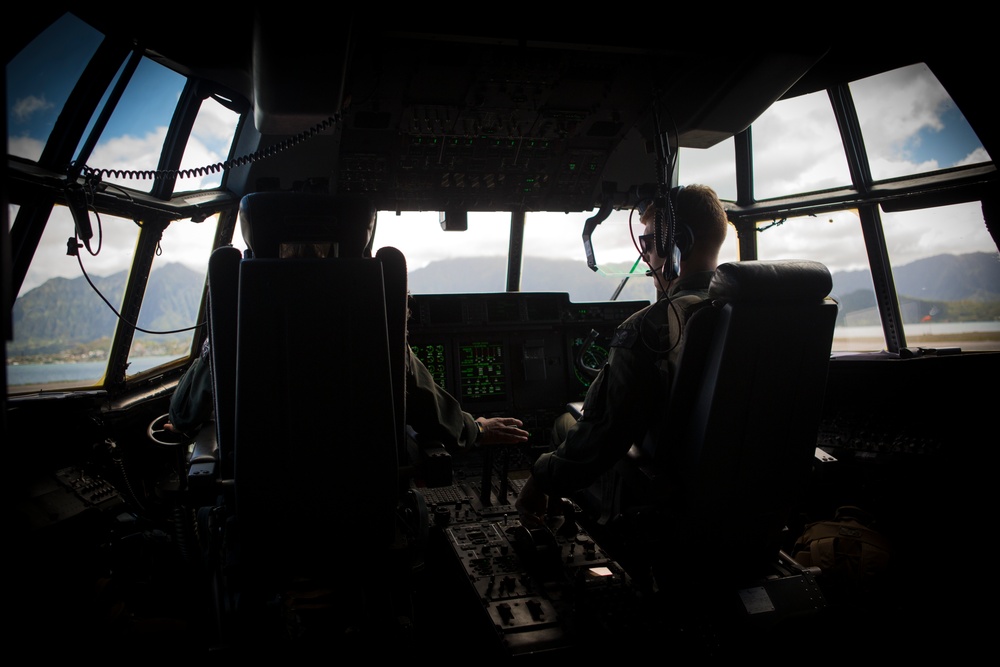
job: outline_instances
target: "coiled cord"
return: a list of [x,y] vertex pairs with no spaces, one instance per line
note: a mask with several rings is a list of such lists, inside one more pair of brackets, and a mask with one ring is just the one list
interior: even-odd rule
[[330,129],[337,126],[343,119],[339,112],[329,118],[294,136],[248,155],[202,167],[180,170],[133,170],[111,169],[95,169],[88,166],[83,166],[82,173],[89,183],[98,182],[107,177],[122,178],[137,180],[176,178],[188,178],[228,171],[233,168],[248,165],[258,161],[272,157]]

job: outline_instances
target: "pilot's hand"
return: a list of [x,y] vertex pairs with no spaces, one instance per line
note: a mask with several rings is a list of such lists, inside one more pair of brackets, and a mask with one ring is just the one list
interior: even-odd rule
[[183,437],[188,438],[192,436],[182,431],[170,422],[164,422],[163,429],[168,432],[176,434]]
[[538,489],[533,476],[529,476],[518,495],[515,502],[515,506],[522,524],[530,528],[544,526],[546,512],[548,504],[548,497]]
[[505,417],[480,417],[476,420],[482,429],[476,441],[476,445],[490,445],[513,444],[527,441],[529,436],[528,432],[522,428],[523,424],[520,419]]

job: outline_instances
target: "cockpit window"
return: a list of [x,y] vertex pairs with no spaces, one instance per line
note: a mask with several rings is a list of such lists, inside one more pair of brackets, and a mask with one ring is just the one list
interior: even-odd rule
[[[95,236],[74,255],[66,252],[75,232],[74,220],[66,206],[53,207],[13,308],[14,338],[8,345],[8,387],[13,393],[32,389],[100,386],[106,376],[109,354],[122,309],[124,289],[136,255],[138,232],[144,222],[87,210]],[[218,217],[213,215],[199,224],[185,218],[168,224],[159,241],[130,347],[126,377],[190,354]],[[152,60],[142,58],[89,156],[81,154],[103,106],[112,98],[107,91],[76,147],[74,158],[99,173],[106,191],[128,202],[134,192],[150,192],[155,182],[151,175],[160,165],[168,128],[188,79]],[[37,37],[7,67],[9,154],[38,161],[59,115],[100,44],[102,35],[69,13]],[[201,102],[189,140],[185,143],[175,190],[189,192],[220,187],[224,173],[203,168],[226,161],[241,116],[224,100],[211,96]],[[11,207],[12,221],[18,207]]]
[[222,170],[213,171],[205,170],[207,166],[219,164],[227,160],[241,116],[221,103],[213,96],[202,101],[189,140],[186,145],[180,166],[180,174],[175,185],[175,191],[181,192],[214,188],[221,185],[224,174]]
[[761,259],[808,259],[821,262],[828,267],[833,275],[833,289],[831,296],[838,304],[838,314],[833,343],[833,351],[875,351],[884,349],[885,343],[878,311],[875,307],[875,296],[859,215],[854,209],[822,215],[796,217],[758,224],[757,229],[758,254]]
[[54,126],[80,76],[102,41],[101,34],[71,14],[66,14],[54,23],[12,59],[6,66],[8,150],[10,155],[34,161],[38,160]]
[[[903,212],[878,211],[899,308],[899,324],[907,347],[958,348],[965,350],[1000,349],[1000,313],[996,309],[1000,259],[984,221],[980,201],[966,204],[920,208]],[[875,182],[990,160],[988,154],[927,66],[915,65],[852,83],[850,87],[864,138],[870,171]],[[878,351],[886,348],[885,323],[877,301],[859,211],[850,209],[803,216],[778,216],[755,226],[759,259],[812,259],[826,263],[833,275],[833,296],[840,304],[833,351]],[[783,196],[850,185],[843,142],[837,133],[826,92],[779,102],[752,125],[755,194],[757,198]],[[767,159],[780,153],[789,156],[787,172],[778,172],[781,162]],[[822,156],[809,152],[824,146]]]
[[1000,350],[1000,255],[986,227],[980,202],[976,202],[921,210],[881,213],[907,346],[931,349],[958,348],[964,350]]
[[709,148],[701,149],[681,147],[678,153],[678,167],[679,185],[702,184],[711,186],[723,201],[736,201],[737,195],[735,157],[735,141],[730,137]]
[[208,263],[217,223],[217,215],[201,223],[195,223],[189,219],[174,221],[164,230],[148,281],[129,355],[128,376],[165,364],[188,355],[203,323],[197,320],[205,283]]
[[642,300],[649,301],[655,298],[655,286],[652,279],[646,276],[647,267],[640,259],[633,238],[642,234],[643,228],[638,213],[630,216],[629,211],[614,211],[594,229],[591,237],[597,270],[593,270],[588,266],[582,235],[586,221],[598,212],[593,211],[585,213],[531,213],[526,216],[524,238],[524,259],[522,265],[521,291],[547,291],[568,292],[571,301],[579,303],[609,300],[618,292],[617,299],[623,301]]
[[477,293],[502,292],[506,290],[507,256],[509,248],[509,225],[497,224],[499,213],[468,213],[466,231],[444,231],[437,212],[403,213],[399,215],[386,211],[380,211],[377,218],[373,252],[384,246],[394,246],[406,256],[410,292],[414,294],[445,293]]
[[829,97],[825,91],[823,91],[776,102],[752,124],[754,200],[762,200],[851,185],[851,179],[840,134]]
[[902,176],[913,175],[963,165],[987,162],[991,159],[962,113],[926,64],[915,64],[850,83],[850,90],[857,112],[873,178],[877,181]]
[[151,190],[155,181],[150,178],[137,178],[129,172],[151,172],[157,169],[170,120],[185,81],[184,77],[150,60],[143,58],[94,149],[93,154],[86,158],[87,166],[101,170],[106,183],[123,185],[133,189],[147,192]]
[[[92,255],[86,248],[79,248],[77,256],[67,255],[67,238],[71,237],[74,229],[72,216],[65,207],[57,206],[50,218],[12,311],[14,336],[7,346],[9,391],[14,392],[45,386],[54,387],[82,387],[99,385],[104,377],[124,292],[138,230],[133,221],[103,214],[91,242]],[[102,239],[116,239],[116,247],[102,245]],[[122,244],[127,239],[131,240],[130,247]]]

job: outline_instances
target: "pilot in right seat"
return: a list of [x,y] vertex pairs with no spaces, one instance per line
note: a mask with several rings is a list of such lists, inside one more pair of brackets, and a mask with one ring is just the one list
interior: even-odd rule
[[[607,363],[589,388],[580,421],[566,414],[554,424],[555,451],[539,455],[515,503],[526,525],[543,525],[549,504],[588,487],[623,458],[634,443],[640,442],[659,416],[681,350],[679,343],[687,317],[706,299],[729,223],[725,208],[713,189],[704,185],[688,185],[641,212],[645,227],[639,246],[657,284],[657,301],[629,317],[614,333]],[[679,275],[672,279],[665,269],[671,265],[655,251],[654,237],[658,214],[661,222],[668,206],[675,217],[677,245],[680,250]]]

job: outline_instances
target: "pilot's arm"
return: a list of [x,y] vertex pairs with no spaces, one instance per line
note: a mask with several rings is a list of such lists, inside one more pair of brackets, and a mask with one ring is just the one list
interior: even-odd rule
[[214,408],[213,391],[208,340],[203,343],[200,355],[185,372],[171,398],[168,415],[168,422],[163,426],[168,430],[192,436],[203,423],[210,419]]
[[529,435],[520,420],[512,417],[475,417],[462,409],[458,401],[435,381],[430,372],[408,346],[406,403],[407,423],[418,433],[430,439],[440,441],[452,454],[484,445],[499,444],[513,444],[527,441]]
[[642,440],[654,410],[661,381],[651,350],[638,340],[638,319],[626,321],[616,333],[607,363],[589,389],[585,400],[583,417],[568,430],[566,438],[553,452],[542,454],[532,466],[531,474],[516,502],[519,511],[540,519],[549,502],[548,497],[570,497],[573,493],[590,485],[625,455],[633,443]]

